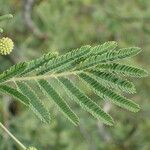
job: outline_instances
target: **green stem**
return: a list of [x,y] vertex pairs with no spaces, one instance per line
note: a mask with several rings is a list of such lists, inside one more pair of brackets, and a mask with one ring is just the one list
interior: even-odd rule
[[75,75],[83,71],[73,71],[71,72],[66,72],[55,74],[40,75],[36,76],[38,75],[32,76],[21,77],[17,77],[11,78],[11,79],[4,82],[4,83],[18,81],[26,81],[35,80],[46,79],[55,78],[63,76]]
[[0,126],[12,139],[24,150],[28,149],[15,137],[12,133],[11,134],[9,130],[8,132],[8,130],[0,121]]

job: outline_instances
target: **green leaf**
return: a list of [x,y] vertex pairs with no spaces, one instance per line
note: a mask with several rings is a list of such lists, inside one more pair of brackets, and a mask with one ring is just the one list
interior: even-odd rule
[[100,107],[94,102],[89,98],[79,89],[68,79],[66,78],[60,77],[59,80],[64,86],[64,87],[71,98],[72,98],[84,109],[90,113],[96,118],[101,120],[104,123],[108,125],[113,125],[113,121],[110,115],[104,112],[101,107]]
[[97,66],[97,69],[110,71],[116,73],[126,75],[133,77],[144,77],[148,76],[148,75],[147,71],[141,68],[136,67],[122,64],[114,63],[110,63],[112,64],[101,64]]
[[[80,122],[76,115],[64,100],[59,94],[57,90],[47,81],[48,79],[55,80],[57,79],[62,86],[62,90],[72,99],[78,103],[79,105],[90,113],[96,118],[109,125],[113,125],[113,120],[110,115],[103,111],[101,107],[99,106],[83,92],[72,82],[69,80],[70,76],[77,76],[89,86],[99,97],[103,99],[108,100],[121,107],[129,110],[136,113],[140,109],[139,105],[117,93],[122,92],[135,93],[135,88],[133,84],[129,81],[119,76],[122,75],[127,75],[135,77],[143,77],[149,75],[146,71],[140,68],[114,63],[115,61],[119,61],[125,58],[131,57],[139,53],[142,49],[135,47],[126,48],[115,50],[117,46],[117,42],[107,42],[97,46],[92,47],[88,45],[79,48],[62,55],[57,56],[53,53],[46,54],[41,57],[25,63],[20,63],[3,72],[0,76],[0,91],[11,95],[15,97],[30,107],[36,114],[39,118],[46,122],[50,122],[50,115],[37,95],[36,91],[28,85],[32,85],[26,81],[35,80],[34,88],[37,83],[38,85],[38,89],[44,93],[44,96],[48,96],[71,122],[76,125]],[[5,83],[10,83],[15,81],[21,92],[20,92],[9,86],[3,85]]]
[[99,93],[99,96],[103,98],[102,96],[103,96],[115,104],[121,107],[129,110],[133,112],[138,112],[140,108],[139,105],[128,99],[122,96],[107,88],[103,86],[96,80],[90,75],[84,73],[80,73],[79,76],[82,80],[86,82],[91,88],[97,92],[98,95]]
[[99,83],[103,82],[106,85],[108,85],[108,87],[116,88],[129,93],[135,93],[136,89],[135,91],[135,87],[134,84],[130,82],[125,79],[123,79],[113,74],[100,71],[101,70],[92,69],[90,70],[86,71],[94,76],[92,77],[96,77],[96,78],[99,82]]
[[12,96],[18,100],[22,103],[28,106],[29,104],[29,100],[26,96],[15,89],[9,86],[5,85],[0,85],[0,91],[5,94],[8,94]]
[[[85,53],[80,57],[76,58],[77,57],[72,58],[72,59],[69,63],[65,63],[63,66],[63,68],[58,70],[57,72],[60,72],[58,73],[72,69],[73,69],[77,66],[76,65],[83,61],[87,58],[91,56],[92,55],[102,54],[110,50],[112,50],[116,48],[117,47],[117,43],[112,41],[113,42],[107,42],[103,44],[93,47],[90,47],[90,49],[87,49]],[[84,51],[81,49],[87,48],[85,47],[86,46],[82,47],[77,51],[82,51],[80,50]]]
[[30,101],[30,105],[29,106],[38,117],[43,121],[47,123],[51,122],[50,121],[50,114],[45,107],[39,98],[36,94],[27,83],[23,82],[16,82],[16,84],[18,88],[23,94],[27,96]]
[[4,82],[16,76],[18,76],[26,69],[27,65],[27,63],[23,62],[24,63],[20,63],[11,67],[7,70],[5,71],[1,74],[0,75],[0,83]]
[[76,115],[71,109],[68,105],[60,96],[54,89],[50,84],[48,81],[44,80],[39,80],[38,82],[39,84],[48,95],[49,96],[50,96],[55,103],[56,105],[65,116],[75,125],[78,125],[79,121],[78,117]]
[[98,63],[103,63],[107,62],[116,61],[121,59],[130,57],[136,55],[140,52],[141,52],[141,49],[137,47],[132,47],[128,48],[124,48],[117,51],[112,51],[105,53],[101,55],[98,55],[90,57],[81,63],[79,67],[78,66],[78,70],[80,69],[84,69],[100,64]]
[[49,61],[54,58],[59,54],[55,53],[50,53],[52,52],[48,53],[39,58],[33,60],[29,62],[28,63],[28,67],[26,69],[21,75],[24,75],[33,71],[34,71],[45,64]]
[[[64,70],[64,68],[69,68],[67,67],[66,66],[66,65],[70,67],[70,64],[72,64],[83,57],[85,55],[90,52],[90,46],[88,45],[86,46],[84,46],[80,48],[67,53],[68,54],[62,55],[56,58],[49,61],[45,66],[40,69],[38,75],[46,74],[45,73],[54,71],[56,72],[57,70],[57,72],[61,70],[65,71]],[[74,68],[74,65],[73,66]]]
[[113,50],[117,47],[117,43],[113,41],[108,41],[110,42],[104,42],[106,43],[90,48],[92,49],[91,52],[92,54],[97,55],[101,55],[105,53]]

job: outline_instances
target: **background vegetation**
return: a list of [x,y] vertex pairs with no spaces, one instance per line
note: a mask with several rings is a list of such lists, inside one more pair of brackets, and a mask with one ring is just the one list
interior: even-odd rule
[[[143,66],[148,69],[150,62],[150,1],[146,0],[110,0],[35,0],[0,0],[0,15],[11,13],[14,15],[14,19],[10,21],[2,22],[1,26],[4,30],[4,34],[0,36],[7,36],[12,38],[15,43],[15,50],[8,56],[0,56],[0,72],[6,69],[11,65],[24,60],[30,60],[50,51],[57,51],[60,53],[64,53],[73,48],[76,48],[87,44],[96,45],[108,41],[117,41],[120,47],[137,46],[141,47],[143,49],[142,53],[127,63],[137,64]],[[80,110],[77,105],[72,105],[77,114],[80,114],[80,126],[76,127],[69,123],[58,111],[52,106],[51,113],[53,116],[57,116],[50,125],[45,125],[28,110],[24,106],[7,96],[0,97],[0,119],[7,127],[13,133],[26,145],[33,145],[40,150],[97,150],[101,149],[112,150],[149,150],[150,146],[149,142],[150,136],[149,132],[150,128],[150,119],[149,121],[150,109],[149,101],[150,99],[150,78],[145,78],[140,80],[133,80],[137,88],[137,94],[127,96],[137,101],[142,106],[142,110],[138,113],[134,114],[113,106],[108,103],[104,103],[104,109],[111,112],[115,120],[118,120],[114,127],[105,126],[91,117],[86,113]],[[8,136],[0,130],[0,150],[18,150],[19,148],[10,140]],[[92,97],[93,96],[87,88],[88,95]],[[55,87],[57,88],[61,91],[60,87]]]

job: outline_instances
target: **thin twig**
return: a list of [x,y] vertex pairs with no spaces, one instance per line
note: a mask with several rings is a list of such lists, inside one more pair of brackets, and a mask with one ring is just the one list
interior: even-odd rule
[[35,0],[24,0],[23,7],[23,13],[24,21],[29,30],[37,37],[40,39],[46,39],[47,37],[48,36],[42,33],[41,32],[35,24],[33,20],[32,19],[32,10]]
[[14,135],[3,125],[0,121],[0,127],[13,139],[22,149],[26,150],[27,149]]

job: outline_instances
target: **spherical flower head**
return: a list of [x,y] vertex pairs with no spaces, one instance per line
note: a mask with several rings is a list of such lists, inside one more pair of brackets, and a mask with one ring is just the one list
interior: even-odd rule
[[33,147],[30,147],[26,150],[37,150],[37,149]]
[[10,38],[4,37],[0,39],[0,54],[3,55],[7,55],[11,53],[14,47],[14,43],[13,42]]

